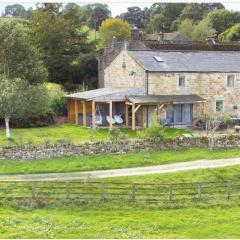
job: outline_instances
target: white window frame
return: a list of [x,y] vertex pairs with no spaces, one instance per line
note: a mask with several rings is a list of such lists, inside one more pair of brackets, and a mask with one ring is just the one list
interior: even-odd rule
[[[177,89],[181,89],[179,90],[184,89],[186,88],[187,78],[186,74],[182,73],[180,74],[178,74],[177,77]],[[184,86],[181,86],[179,85],[180,81],[179,83],[180,77],[184,77]]]
[[[232,73],[228,73],[226,76],[226,86],[228,89],[232,89],[236,87],[236,74]],[[228,76],[230,76],[230,75],[234,77],[234,79],[233,86],[228,86]]]

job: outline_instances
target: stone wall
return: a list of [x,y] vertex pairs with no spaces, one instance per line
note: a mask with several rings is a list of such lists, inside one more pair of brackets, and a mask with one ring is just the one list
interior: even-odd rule
[[[128,140],[117,142],[88,142],[76,145],[70,144],[53,144],[34,146],[29,145],[23,146],[7,147],[0,149],[0,159],[3,160],[13,159],[18,160],[32,160],[45,158],[88,155],[99,154],[121,153],[134,152],[159,151],[166,150],[178,150],[197,147],[208,147],[208,139],[205,137],[198,137],[194,138],[179,138],[175,139],[153,140]],[[217,138],[215,146],[217,148],[233,148],[240,147],[240,136],[236,135],[231,136],[224,136]]]
[[133,87],[140,88],[144,88],[146,84],[146,75],[145,71],[134,59],[130,57],[128,52],[124,50],[123,50],[104,71],[104,87],[115,88],[128,88]]
[[[240,115],[240,73],[235,74],[235,86],[232,88],[227,87],[227,73],[183,73],[186,77],[186,85],[184,89],[178,88],[178,73],[149,73],[148,82],[148,93],[151,94],[156,95],[160,94],[164,95],[173,94],[183,95],[188,94],[196,94],[200,96],[206,100],[205,109],[205,113],[209,114],[215,112],[216,106],[216,100],[223,100],[223,110],[226,115]],[[194,108],[195,117],[200,112],[199,109]],[[233,109],[233,106],[237,103],[238,109]],[[197,105],[194,106],[197,107]]]

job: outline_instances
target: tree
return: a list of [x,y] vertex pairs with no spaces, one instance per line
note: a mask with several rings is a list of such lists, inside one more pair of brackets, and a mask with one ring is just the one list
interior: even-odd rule
[[26,20],[14,19],[6,19],[2,18],[0,21],[0,74],[4,74],[8,79],[15,78],[19,78],[24,79],[33,84],[45,81],[47,77],[47,72],[45,68],[42,63],[41,54],[39,50],[35,45],[30,23]]
[[233,42],[235,41],[239,42],[240,40],[240,23],[239,23],[227,29],[222,33],[219,36],[219,40],[225,42]]
[[127,22],[120,19],[105,19],[107,20],[103,21],[99,29],[99,32],[101,43],[105,46],[110,43],[112,42],[113,37],[115,37],[117,41],[122,41],[130,38],[131,34],[131,27]]
[[6,134],[6,138],[9,139],[11,138],[10,129],[9,125],[10,119],[14,119],[19,118],[24,119],[27,117],[35,116],[40,116],[46,113],[49,109],[49,100],[48,95],[45,89],[40,85],[31,85],[26,81],[22,80],[18,78],[10,79],[3,75],[1,75],[0,78],[0,117],[5,119]]
[[120,14],[119,18],[123,20],[128,22],[130,24],[137,26],[139,28],[144,28],[145,26],[146,20],[145,11],[140,8],[141,7],[135,6],[133,7],[129,7],[127,8],[127,12],[125,13]]
[[182,11],[180,15],[180,19],[181,21],[188,18],[188,19],[192,19],[195,22],[202,20],[202,19],[209,11],[207,7],[205,5],[196,3],[190,3],[192,4],[188,4]]
[[88,26],[97,30],[99,30],[98,29],[102,22],[103,21],[108,18],[111,17],[111,12],[108,8],[108,5],[104,4],[97,3],[95,4],[89,4],[82,7],[83,12],[83,16],[81,20],[87,24]]
[[24,7],[22,5],[18,4],[14,4],[12,5],[8,5],[5,7],[5,11],[3,15],[5,17],[25,18],[26,16],[26,11]]
[[219,34],[223,32],[228,28],[229,28],[235,24],[240,22],[240,12],[232,12],[225,9],[216,9],[208,14],[206,18],[206,19],[209,23],[217,32]]
[[192,34],[194,29],[194,25],[193,20],[186,18],[188,19],[183,20],[178,27],[178,30],[181,34],[182,33],[191,38],[192,38]]

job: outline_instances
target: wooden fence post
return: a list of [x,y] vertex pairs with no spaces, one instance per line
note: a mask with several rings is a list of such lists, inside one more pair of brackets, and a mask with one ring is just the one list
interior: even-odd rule
[[35,200],[36,198],[35,185],[34,181],[33,183],[32,181],[32,199]]
[[232,186],[231,181],[228,181],[227,186],[227,199],[230,200],[232,191]]
[[202,196],[202,187],[200,183],[197,185],[198,199],[201,200]]
[[132,190],[131,199],[132,201],[136,201],[136,185],[134,184],[132,184]]
[[173,187],[170,183],[169,188],[169,201],[172,201],[173,193]]
[[100,195],[102,200],[104,201],[105,199],[105,186],[103,182],[101,183],[100,184]]

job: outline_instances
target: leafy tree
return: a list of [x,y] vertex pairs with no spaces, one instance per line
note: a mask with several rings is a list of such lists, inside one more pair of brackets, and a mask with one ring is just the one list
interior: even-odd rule
[[206,18],[206,19],[209,23],[217,32],[219,34],[223,32],[228,28],[229,28],[235,24],[240,22],[240,12],[232,12],[225,9],[216,9],[208,14]]
[[192,34],[194,29],[194,25],[193,20],[192,20],[188,18],[184,20],[183,20],[178,27],[178,31],[181,33],[182,33],[191,38],[192,38]]
[[184,19],[179,26],[178,31],[186,35],[192,39],[192,40],[199,41],[205,41],[206,39],[207,38],[212,36],[214,31],[209,25],[209,24],[205,19],[196,24],[194,24],[193,20],[189,19]]
[[239,23],[225,30],[224,32],[219,35],[219,39],[224,42],[231,42],[235,41],[239,42],[240,40],[240,23]]
[[190,3],[192,4],[188,4],[182,11],[180,15],[180,19],[181,21],[188,18],[188,19],[192,19],[195,22],[202,20],[202,19],[209,11],[207,7],[205,5],[196,3]]
[[38,49],[35,45],[33,35],[31,29],[30,23],[26,20],[14,19],[6,19],[2,18],[0,21],[0,73],[5,75],[8,78],[21,78],[26,80],[30,83],[36,83],[43,82],[47,77],[47,72],[43,65],[41,58],[41,54]]
[[3,15],[5,17],[14,17],[25,18],[26,16],[26,11],[24,7],[22,5],[18,4],[14,4],[12,5],[8,5],[5,7],[5,11]]
[[120,19],[107,19],[103,21],[99,29],[99,33],[101,42],[104,46],[112,42],[113,37],[116,37],[116,40],[121,41],[125,40],[130,38],[131,34],[131,27],[127,22]]
[[5,119],[6,134],[6,138],[9,139],[11,137],[9,125],[10,119],[14,119],[18,118],[25,119],[25,118],[40,116],[46,113],[49,109],[48,103],[49,101],[48,95],[45,89],[40,85],[31,85],[26,81],[22,80],[18,78],[10,79],[3,75],[1,75],[0,78],[0,117]]
[[83,16],[81,20],[83,21],[90,27],[98,30],[98,29],[102,22],[103,21],[108,18],[111,17],[111,11],[108,9],[108,5],[104,4],[97,3],[95,4],[89,4],[82,7],[83,12]]
[[137,26],[139,28],[143,28],[145,27],[146,19],[145,11],[140,8],[141,7],[135,6],[133,7],[129,7],[127,8],[127,12],[125,13],[120,14],[119,18],[123,20],[128,22],[130,24]]

